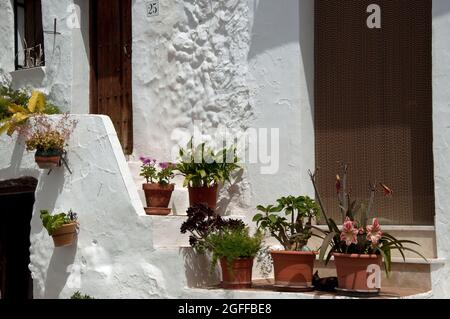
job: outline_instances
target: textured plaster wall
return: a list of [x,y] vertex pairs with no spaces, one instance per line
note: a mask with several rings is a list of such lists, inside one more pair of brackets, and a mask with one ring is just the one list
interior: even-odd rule
[[0,0],[0,41],[1,45],[0,64],[0,84],[5,81],[8,77],[7,73],[14,70],[14,19],[12,1],[10,0]]
[[[133,5],[133,97],[135,153],[134,160],[141,154],[149,154],[161,159],[170,159],[172,150],[181,132],[192,132],[193,124],[201,125],[204,132],[216,128],[225,127],[238,135],[245,133],[248,128],[279,129],[279,169],[276,174],[261,175],[261,167],[267,164],[246,164],[244,174],[238,178],[239,183],[221,192],[220,200],[222,213],[237,215],[251,215],[256,204],[271,202],[280,196],[290,193],[311,193],[311,187],[306,174],[307,170],[314,167],[314,145],[311,107],[313,94],[313,1],[286,0],[279,4],[269,1],[211,1],[207,0],[165,1],[160,3],[160,16],[148,18],[145,14],[145,1],[137,0]],[[175,194],[174,205],[179,212],[183,212],[186,193]],[[139,167],[131,165],[135,175]],[[141,181],[137,179],[138,188]]]
[[434,141],[435,179],[436,211],[436,218],[435,216],[438,257],[445,260],[445,264],[433,266],[432,280],[433,284],[433,292],[437,298],[450,298],[450,283],[448,279],[450,275],[450,188],[449,184],[450,178],[450,169],[448,159],[450,155],[450,51],[450,34],[448,31],[450,27],[450,2],[443,0],[433,0],[433,107]]

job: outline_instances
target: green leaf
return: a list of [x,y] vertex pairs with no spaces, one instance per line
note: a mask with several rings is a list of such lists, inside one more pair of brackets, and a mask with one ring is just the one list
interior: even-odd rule
[[319,260],[322,261],[324,260],[324,257],[333,239],[336,234],[335,232],[332,232],[328,234],[323,241],[323,242],[320,249]]
[[261,214],[256,214],[253,218],[253,222],[259,222],[263,217],[263,215]]

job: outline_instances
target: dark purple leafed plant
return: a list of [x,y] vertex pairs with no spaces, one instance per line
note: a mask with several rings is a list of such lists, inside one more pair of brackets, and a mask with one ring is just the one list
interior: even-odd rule
[[222,217],[206,206],[201,203],[187,209],[187,219],[181,226],[180,231],[184,234],[190,232],[189,243],[197,252],[202,253],[206,251],[205,238],[212,232],[226,228],[231,230],[236,229],[245,229],[245,224],[242,220],[230,219],[223,219]]

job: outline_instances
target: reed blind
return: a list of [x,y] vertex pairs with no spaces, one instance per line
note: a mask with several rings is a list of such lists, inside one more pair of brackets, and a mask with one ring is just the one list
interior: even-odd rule
[[[434,221],[434,194],[432,140],[432,115],[431,0],[315,0],[315,111],[316,163],[318,170],[318,185],[327,209],[340,222],[335,185],[335,181],[339,160],[350,164],[349,181],[353,198],[360,201],[367,199],[369,181],[378,181],[390,186],[394,192],[392,198],[376,197],[374,215],[381,218],[385,224],[412,225],[432,225]],[[367,25],[367,7],[375,2],[381,8],[381,28],[370,29]]]

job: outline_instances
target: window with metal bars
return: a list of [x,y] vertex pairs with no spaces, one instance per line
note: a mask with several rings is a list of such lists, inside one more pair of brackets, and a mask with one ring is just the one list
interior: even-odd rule
[[14,13],[15,35],[15,66],[16,70],[37,67],[45,65],[44,45],[44,41],[42,21],[42,17],[41,0],[14,0]]

